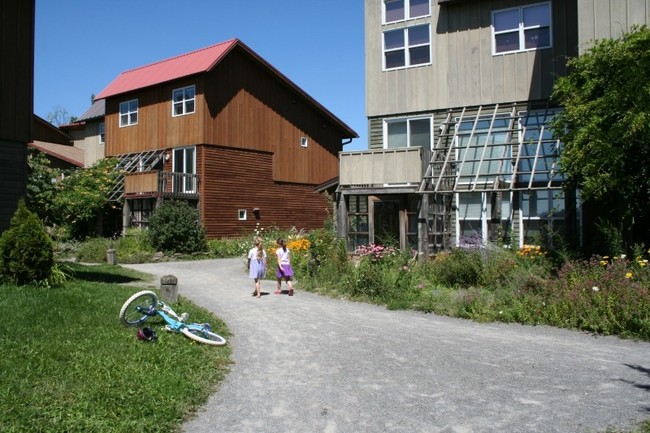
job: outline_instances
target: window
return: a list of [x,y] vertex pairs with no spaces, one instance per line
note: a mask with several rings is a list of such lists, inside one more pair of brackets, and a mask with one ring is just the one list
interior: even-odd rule
[[384,23],[390,23],[430,15],[430,0],[384,0]]
[[348,197],[348,231],[349,247],[353,250],[360,246],[369,244],[369,225],[368,196],[362,196],[352,195]]
[[457,209],[458,221],[458,234],[457,245],[480,245],[489,242],[501,242],[506,245],[510,244],[511,228],[511,193],[506,191],[499,192],[481,192],[459,193],[457,199],[459,204]]
[[563,145],[559,140],[555,139],[549,126],[552,119],[556,112],[551,110],[540,110],[520,113],[520,133],[519,138],[521,145],[520,150],[518,172],[519,170],[518,182],[531,186],[559,184],[565,180],[564,176],[559,172],[559,158]]
[[563,191],[557,190],[538,190],[522,192],[521,204],[522,214],[522,222],[523,226],[521,244],[538,244],[546,240],[552,240],[555,234],[563,234],[565,229],[565,201],[563,195]]
[[551,47],[551,2],[546,2],[525,6],[495,11],[492,16],[493,54],[498,54],[534,50]]
[[509,138],[510,120],[510,114],[497,114],[493,115],[483,115],[464,118],[456,124],[457,153],[456,157],[459,162],[457,168],[458,184],[472,185],[479,184],[494,184],[495,180],[509,182],[511,179],[512,169],[510,161],[512,149]]
[[238,220],[243,221],[247,219],[247,213],[246,209],[239,209],[238,212]]
[[179,116],[187,114],[195,113],[195,86],[193,85],[182,88],[173,90],[172,95],[172,116]]
[[119,107],[120,113],[120,127],[130,126],[138,123],[138,99],[134,99],[132,100],[120,103]]
[[431,140],[432,134],[431,129],[432,121],[431,117],[388,120],[385,121],[385,133],[384,142],[386,148],[390,148],[411,147],[420,146],[426,149],[431,149]]
[[105,124],[104,122],[100,122],[98,126],[99,142],[100,144],[104,144],[105,142]]
[[430,34],[429,25],[416,26],[386,31],[383,34],[384,52],[384,69],[391,69],[421,65],[431,63],[430,48]]
[[195,193],[197,190],[196,186],[197,182],[195,156],[196,151],[194,147],[190,147],[188,148],[178,148],[174,149],[174,159],[173,163],[174,171],[174,192],[189,193]]

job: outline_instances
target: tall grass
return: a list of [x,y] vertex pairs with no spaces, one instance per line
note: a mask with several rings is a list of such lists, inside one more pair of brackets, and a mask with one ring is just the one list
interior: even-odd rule
[[[144,343],[136,339],[136,329],[122,326],[117,316],[123,303],[138,288],[116,285],[122,282],[137,282],[141,275],[118,267],[72,265],[76,271],[75,277],[59,288],[0,286],[0,313],[4,319],[0,322],[0,372],[0,431],[5,433],[24,432],[161,432],[178,431],[181,422],[206,401],[229,367],[230,346],[216,347],[196,344],[179,334],[164,332],[160,320],[149,319],[160,339],[154,343]],[[217,333],[228,337],[228,332],[221,320],[182,299],[173,308],[188,312],[193,320],[210,323]]]

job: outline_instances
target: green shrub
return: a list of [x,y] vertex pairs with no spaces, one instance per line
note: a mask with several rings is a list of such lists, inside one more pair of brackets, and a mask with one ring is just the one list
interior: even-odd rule
[[238,238],[224,238],[222,239],[214,239],[207,241],[207,246],[210,257],[218,258],[237,257],[245,255],[251,247],[252,245]]
[[18,207],[10,223],[10,228],[5,231],[0,238],[0,271],[3,277],[17,284],[24,284],[38,282],[47,282],[51,275],[54,264],[54,251],[53,244],[44,227],[36,214],[28,210],[23,200],[19,201]]
[[437,282],[443,286],[452,287],[470,287],[479,285],[482,279],[483,263],[481,252],[479,249],[455,249],[450,252],[441,253],[437,255],[435,260],[438,265],[433,268]]
[[102,238],[90,238],[79,244],[75,255],[77,262],[86,263],[101,263],[106,262],[107,250],[111,247],[111,243],[110,239]]
[[178,200],[166,201],[153,212],[148,229],[149,237],[152,246],[157,250],[168,253],[173,252],[189,254],[196,252],[202,252],[206,251],[207,247],[205,231],[200,222],[198,211],[190,206],[187,202]]

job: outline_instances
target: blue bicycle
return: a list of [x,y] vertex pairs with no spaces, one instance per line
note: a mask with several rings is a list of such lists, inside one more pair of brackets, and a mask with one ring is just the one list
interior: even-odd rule
[[157,295],[153,291],[145,290],[134,294],[125,302],[120,311],[119,317],[122,323],[127,326],[138,326],[153,316],[160,316],[167,324],[164,329],[174,332],[178,332],[195,341],[206,344],[219,346],[227,344],[225,338],[211,331],[209,323],[187,323],[188,316],[186,312],[179,316],[166,304],[158,299]]

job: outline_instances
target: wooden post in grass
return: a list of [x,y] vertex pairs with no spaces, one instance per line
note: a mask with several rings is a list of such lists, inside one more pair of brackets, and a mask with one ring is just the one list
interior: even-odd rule
[[178,298],[177,278],[173,275],[166,275],[161,278],[161,283],[160,290],[163,301],[169,303],[176,303]]
[[107,250],[107,264],[111,265],[115,265],[116,263],[116,253],[115,249],[111,248]]

